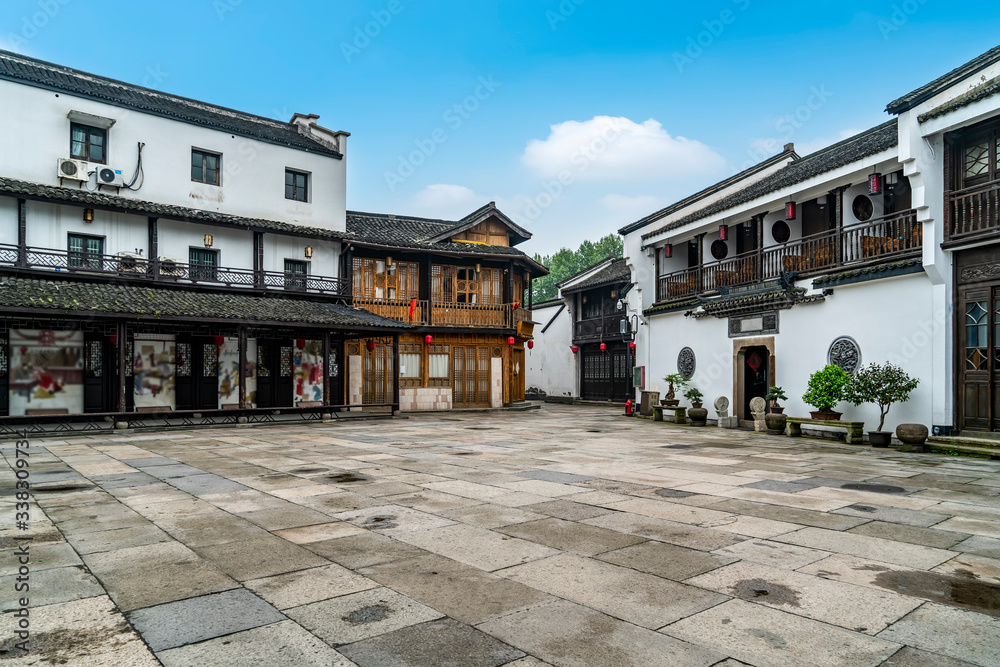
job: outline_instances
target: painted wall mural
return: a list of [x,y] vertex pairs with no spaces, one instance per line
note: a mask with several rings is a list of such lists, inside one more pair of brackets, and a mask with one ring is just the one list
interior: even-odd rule
[[10,332],[9,415],[45,414],[75,414],[83,412],[83,382],[84,368],[83,351],[84,337],[81,331],[64,331],[16,329]]
[[136,410],[176,409],[175,379],[176,375],[176,347],[173,338],[168,336],[146,337],[137,335],[134,340],[133,348],[134,352],[133,366],[134,372],[134,400]]
[[[219,362],[219,408],[239,406],[239,385],[240,381],[239,358],[239,339],[235,337],[227,337],[220,351]],[[248,338],[247,345],[247,360],[244,369],[246,388],[246,406],[250,408],[257,408],[257,340]]]
[[[323,359],[323,341],[311,340],[297,341],[294,350],[294,387],[293,396],[295,406],[308,407],[314,405],[321,405],[323,400],[323,380],[324,376]],[[301,341],[302,347],[298,346]]]

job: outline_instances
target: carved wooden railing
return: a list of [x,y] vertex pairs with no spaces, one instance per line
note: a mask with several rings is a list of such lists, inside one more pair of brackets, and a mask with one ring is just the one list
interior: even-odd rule
[[[382,317],[416,325],[427,324],[428,304],[427,300],[418,300],[414,303],[410,300],[371,299],[355,297],[352,302],[355,307],[363,309],[371,313]],[[411,319],[411,304],[413,304],[413,314]]]
[[888,262],[904,256],[919,254],[922,244],[922,225],[917,221],[915,210],[909,210],[791,241],[783,244],[749,252],[731,258],[659,276],[657,283],[657,302],[696,294],[717,292],[720,288],[748,285],[779,277],[782,273],[817,274],[844,267]]
[[994,181],[981,185],[947,193],[947,223],[945,227],[945,240],[958,240],[993,234],[1000,230],[1000,181]]
[[438,326],[479,327],[490,328],[513,328],[513,321],[514,311],[513,304],[470,304],[443,302],[432,302],[431,307],[431,325]]
[[621,322],[627,317],[623,314],[617,313],[579,321],[574,324],[574,339],[581,340],[592,339],[620,339],[622,334],[621,329]]

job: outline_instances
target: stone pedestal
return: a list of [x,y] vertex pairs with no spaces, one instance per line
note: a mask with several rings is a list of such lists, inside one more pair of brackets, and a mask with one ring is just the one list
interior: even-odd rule
[[732,416],[727,417],[718,417],[718,427],[722,428],[733,429],[738,428],[739,424],[739,420],[738,417]]
[[755,432],[765,432],[767,428],[765,420],[766,408],[766,401],[760,397],[753,397],[750,402],[750,410],[753,417]]
[[687,418],[686,414],[687,408],[683,407],[676,407],[672,409],[674,414],[674,422],[680,424],[684,424],[687,422]]

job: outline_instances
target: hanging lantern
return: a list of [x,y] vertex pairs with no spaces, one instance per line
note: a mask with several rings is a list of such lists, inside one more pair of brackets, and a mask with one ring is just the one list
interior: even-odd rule
[[600,350],[603,352],[605,352],[607,348],[606,344],[602,342],[601,344],[600,342]]
[[214,343],[216,346],[220,346],[224,345],[225,341],[225,337],[222,335],[216,335],[214,338]]
[[665,258],[672,258],[672,244],[668,243],[663,246],[663,253]]
[[796,203],[793,201],[788,201],[785,206],[785,210],[786,220],[792,220],[796,219]]
[[632,340],[629,344],[629,346],[631,350],[635,350],[636,348],[636,343],[633,341]]
[[308,245],[307,245],[304,250],[304,254],[306,259],[311,259],[313,255],[313,247]]
[[720,240],[724,241],[728,241],[729,231],[728,225],[722,224],[724,225],[720,225],[719,232],[719,236]]
[[574,354],[574,355],[578,353],[579,349],[578,346],[571,346],[572,353]]
[[427,334],[424,339],[425,343],[425,344],[429,345],[433,343],[433,336],[429,334]]
[[111,332],[109,335],[109,341],[113,344],[117,343],[117,332]]
[[373,351],[375,348],[375,341],[370,339],[366,342],[366,347],[368,351]]
[[203,239],[203,243],[206,248],[211,248],[214,242],[214,238],[212,234],[205,233]]
[[882,174],[875,172],[869,176],[869,194],[874,195],[882,194],[883,183]]
[[512,346],[515,345],[516,340],[515,339],[512,335],[511,337],[508,337],[507,341],[508,345]]
[[533,340],[529,340],[528,342],[527,340],[527,346],[529,350],[534,348],[534,342]]
[[306,343],[305,339],[296,339],[296,347],[300,349],[304,349]]

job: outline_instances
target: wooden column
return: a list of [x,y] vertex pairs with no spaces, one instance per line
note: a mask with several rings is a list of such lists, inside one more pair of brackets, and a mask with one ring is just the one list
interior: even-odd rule
[[763,263],[764,242],[763,237],[763,227],[764,215],[760,214],[754,217],[756,241],[756,260],[755,277],[758,282],[762,280],[764,274]]
[[246,409],[246,376],[248,347],[247,340],[247,329],[245,325],[240,325],[238,329],[238,345],[239,367],[239,385],[238,389],[239,403],[239,409]]
[[843,239],[843,197],[846,187],[839,187],[829,193],[834,201],[834,220],[836,232],[835,259],[837,265],[842,265],[844,256]]
[[425,256],[420,263],[420,291],[419,296],[421,300],[427,302],[426,320],[425,324],[431,325],[433,321],[433,303],[432,280],[432,260],[430,256]]
[[704,278],[703,274],[704,260],[704,238],[707,233],[703,233],[696,235],[695,239],[697,250],[698,259],[697,276],[697,293],[703,291],[704,287]]
[[329,331],[323,331],[323,366],[324,370],[323,379],[323,406],[331,405],[330,394],[330,381],[331,367],[330,360],[331,344]]
[[18,247],[18,253],[17,266],[23,268],[27,267],[27,253],[26,230],[27,204],[26,199],[18,199],[18,235],[17,239]]
[[353,245],[346,244],[341,253],[340,279],[344,281],[344,296],[349,299],[353,298]]
[[132,359],[126,359],[125,352],[127,348],[127,330],[125,322],[119,321],[116,325],[116,332],[118,381],[117,412],[122,413],[126,413],[126,363],[132,363]]
[[158,218],[154,217],[148,217],[148,242],[147,246],[148,260],[148,266],[147,270],[153,279],[159,279],[159,260],[158,237]]
[[253,237],[253,260],[254,282],[256,287],[261,288],[265,287],[264,276],[264,247],[263,232],[254,232]]
[[530,275],[528,282],[528,310],[531,311],[533,310],[533,283],[534,277]]
[[393,334],[393,360],[394,376],[393,389],[392,412],[395,413],[399,411],[400,399],[400,379],[399,356],[399,333]]

